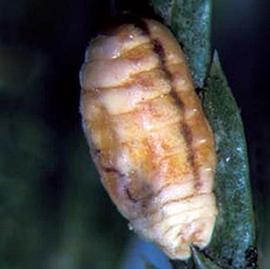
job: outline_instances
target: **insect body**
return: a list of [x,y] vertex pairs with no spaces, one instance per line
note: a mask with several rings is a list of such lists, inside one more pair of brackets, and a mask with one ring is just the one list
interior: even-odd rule
[[143,20],[138,24],[124,24],[109,35],[97,37],[90,45],[80,74],[81,86],[81,110],[84,131],[91,150],[91,154],[100,173],[103,184],[119,210],[130,222],[135,231],[140,235],[156,243],[173,259],[186,259],[190,257],[190,244],[204,248],[210,241],[217,213],[215,197],[212,191],[216,159],[212,132],[205,117],[199,100],[195,92],[184,56],[177,42],[167,28],[154,20]]

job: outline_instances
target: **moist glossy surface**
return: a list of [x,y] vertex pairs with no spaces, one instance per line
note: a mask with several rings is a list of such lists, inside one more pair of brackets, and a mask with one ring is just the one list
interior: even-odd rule
[[171,33],[160,23],[150,20],[144,20],[139,24],[145,27],[129,24],[119,26],[110,36],[99,36],[90,44],[81,73],[81,110],[84,130],[90,146],[92,156],[98,168],[102,181],[110,196],[120,211],[130,222],[136,232],[147,239],[154,241],[173,259],[187,259],[190,255],[190,244],[204,248],[210,241],[217,213],[215,198],[212,191],[216,159],[212,132],[203,113],[200,102],[195,92],[183,53]]

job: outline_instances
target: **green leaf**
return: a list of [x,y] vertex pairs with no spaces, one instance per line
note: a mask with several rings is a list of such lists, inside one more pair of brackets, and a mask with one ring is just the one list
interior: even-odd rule
[[250,186],[248,160],[243,126],[239,110],[228,85],[220,64],[217,53],[215,53],[212,65],[206,86],[203,92],[203,106],[211,126],[214,132],[218,160],[215,181],[215,192],[218,202],[219,212],[211,243],[206,252],[208,256],[223,268],[237,269],[244,268],[256,268],[255,235],[254,214]]
[[196,248],[192,247],[191,246],[192,252],[192,256],[196,269],[222,269],[222,268],[218,266],[213,262],[209,259],[204,256],[203,254],[196,250]]
[[196,88],[202,88],[209,68],[210,60],[210,42],[211,20],[212,0],[151,0],[152,4],[157,14],[161,16],[174,33],[180,43],[183,45],[183,49],[187,58],[194,82]]
[[171,28],[178,40],[183,46],[193,78],[196,87],[204,88],[203,106],[214,132],[218,156],[217,171],[215,181],[215,191],[218,201],[219,213],[211,244],[203,253],[193,251],[193,262],[186,263],[178,261],[172,263],[177,268],[210,268],[209,262],[214,261],[214,265],[219,266],[224,269],[256,268],[255,231],[253,207],[250,189],[249,172],[245,138],[243,126],[237,105],[228,86],[220,65],[217,54],[215,54],[206,85],[204,83],[209,68],[210,48],[211,0],[151,0],[152,4],[155,10]]

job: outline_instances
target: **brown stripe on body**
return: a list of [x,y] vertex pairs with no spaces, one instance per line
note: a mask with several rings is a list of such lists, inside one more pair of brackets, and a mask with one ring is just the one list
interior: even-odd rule
[[[172,76],[168,69],[166,68],[165,59],[166,58],[165,51],[160,41],[156,39],[151,39],[151,35],[150,37],[150,41],[151,40],[153,44],[153,48],[154,52],[158,55],[161,65],[161,68],[164,72],[168,78],[168,79],[171,83],[172,77]],[[181,99],[181,97],[180,99],[170,82],[170,85],[172,90],[170,93],[170,94],[176,102],[180,108],[184,110],[184,104]]]
[[121,213],[130,221],[136,232],[159,245],[171,259],[187,259],[191,255],[189,245],[193,244],[201,248],[205,247],[209,242],[217,212],[212,188],[215,159],[212,134],[193,86],[184,55],[173,36],[164,26],[155,21],[140,19],[120,26],[107,37],[101,36],[99,42],[90,45],[90,57],[86,57],[81,76],[81,113],[83,117],[84,128],[94,161],[101,176],[102,183]]
[[[157,39],[152,39],[151,35],[149,30],[145,31],[148,33],[150,39],[153,44],[153,48],[154,52],[158,55],[161,65],[161,68],[165,73],[168,77],[170,82],[171,90],[170,94],[183,112],[183,119],[180,123],[180,131],[186,143],[188,158],[188,160],[192,168],[192,171],[194,178],[195,181],[199,182],[199,177],[198,168],[195,161],[195,154],[194,150],[192,146],[193,141],[193,137],[191,129],[188,125],[185,120],[185,105],[175,90],[171,82],[172,80],[172,75],[168,69],[166,68],[165,57],[166,59],[165,51],[161,42]],[[145,25],[147,26],[146,22]]]
[[198,168],[195,161],[195,154],[194,150],[192,146],[193,141],[193,137],[191,129],[186,122],[183,121],[181,125],[181,132],[183,135],[187,144],[188,152],[188,160],[191,165],[193,169],[193,171],[194,179],[198,182],[200,181],[199,178]]

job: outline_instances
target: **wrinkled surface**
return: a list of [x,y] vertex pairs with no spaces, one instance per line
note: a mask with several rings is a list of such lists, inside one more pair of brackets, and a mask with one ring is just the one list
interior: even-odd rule
[[217,212],[215,198],[212,192],[215,167],[215,153],[212,132],[203,113],[200,103],[193,86],[182,51],[171,33],[159,23],[149,20],[143,20],[143,27],[131,24],[120,26],[109,36],[100,36],[91,43],[81,73],[81,108],[84,130],[90,146],[92,156],[97,166],[105,187],[120,211],[130,222],[134,229],[142,236],[157,243],[172,259],[187,259],[190,255],[190,245],[193,244],[203,248],[208,245],[211,238]]

